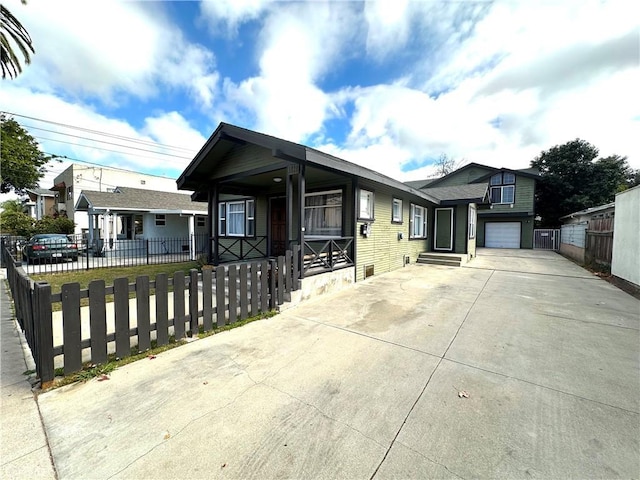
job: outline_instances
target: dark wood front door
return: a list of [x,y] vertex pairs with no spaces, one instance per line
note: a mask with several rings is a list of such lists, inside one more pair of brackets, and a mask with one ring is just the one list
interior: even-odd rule
[[271,200],[270,229],[270,255],[275,256],[284,255],[286,248],[286,198],[275,198]]

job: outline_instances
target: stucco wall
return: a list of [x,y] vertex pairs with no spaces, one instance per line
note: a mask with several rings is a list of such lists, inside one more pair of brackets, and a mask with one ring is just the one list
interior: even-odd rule
[[612,274],[636,285],[640,286],[640,185],[616,195],[615,206],[613,250],[612,264],[611,268]]

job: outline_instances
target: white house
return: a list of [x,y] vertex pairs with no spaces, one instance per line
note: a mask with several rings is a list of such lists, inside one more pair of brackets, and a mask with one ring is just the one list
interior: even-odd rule
[[56,194],[55,209],[60,214],[64,214],[76,224],[75,233],[87,236],[89,229],[89,219],[87,211],[76,211],[75,205],[82,191],[107,192],[113,192],[116,187],[131,187],[144,190],[153,190],[165,192],[177,192],[176,180],[170,178],[134,172],[120,169],[80,164],[73,164],[54,178],[54,186],[50,189]]

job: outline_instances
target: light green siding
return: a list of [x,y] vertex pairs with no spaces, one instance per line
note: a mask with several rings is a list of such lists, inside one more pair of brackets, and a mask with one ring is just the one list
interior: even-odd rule
[[[531,178],[516,175],[515,201],[514,204],[494,204],[491,209],[493,213],[520,213],[533,214],[534,206],[535,180]],[[486,210],[490,207],[487,205],[479,207],[482,211]]]
[[[364,279],[366,266],[373,265],[375,275],[403,267],[406,257],[412,263],[416,261],[418,254],[428,250],[427,242],[431,239],[409,240],[409,226],[410,206],[412,202],[427,207],[427,201],[420,201],[405,194],[386,187],[361,184],[362,188],[373,191],[375,195],[374,212],[375,219],[372,223],[371,234],[368,238],[360,235],[360,228],[364,221],[356,221],[356,280]],[[402,200],[403,219],[402,224],[392,223],[392,198],[398,198]],[[398,238],[401,233],[403,238]],[[428,222],[432,219],[428,216]],[[429,231],[429,223],[426,230]]]

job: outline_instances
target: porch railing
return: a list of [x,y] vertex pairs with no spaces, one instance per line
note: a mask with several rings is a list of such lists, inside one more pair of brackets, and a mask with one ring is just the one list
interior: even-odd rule
[[[218,237],[218,254],[220,262],[226,262],[240,260],[259,258],[266,258],[268,253],[267,244],[267,236],[257,236],[252,238],[244,238],[222,237]],[[211,238],[212,246],[212,253],[214,246],[215,238]]]
[[309,239],[304,241],[303,262],[303,270],[305,275],[330,271],[354,265],[353,256],[353,247],[354,237],[338,237],[340,238],[320,239]]

